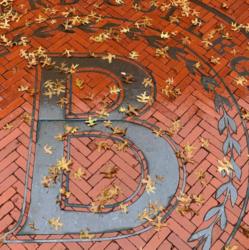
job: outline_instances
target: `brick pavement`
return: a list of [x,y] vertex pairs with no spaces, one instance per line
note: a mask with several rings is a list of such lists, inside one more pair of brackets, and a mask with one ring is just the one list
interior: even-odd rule
[[[5,34],[11,45],[1,38],[0,77],[0,163],[0,230],[3,240],[2,249],[149,249],[190,249],[195,247],[202,248],[204,243],[208,249],[248,249],[249,235],[249,216],[247,203],[248,191],[248,113],[249,109],[248,92],[248,13],[249,1],[190,1],[191,14],[187,17],[188,1],[164,1],[143,1],[140,6],[139,1],[120,1],[120,5],[114,1],[60,1],[31,1],[14,2],[13,6],[22,16],[18,22],[12,21],[10,29],[1,29],[1,34]],[[27,67],[27,60],[19,55],[21,48],[31,52],[41,46],[49,53],[62,53],[67,49],[73,50],[72,57],[77,53],[110,54],[127,57],[134,51],[138,53],[137,63],[151,71],[156,83],[156,97],[153,104],[143,111],[138,111],[138,118],[154,125],[167,132],[181,150],[176,155],[186,161],[186,185],[183,191],[185,195],[180,193],[180,187],[183,181],[184,166],[179,166],[180,176],[179,188],[169,206],[162,211],[164,215],[177,199],[179,204],[165,221],[166,226],[153,228],[143,233],[128,237],[129,230],[80,237],[87,242],[77,241],[77,235],[60,235],[57,230],[51,235],[35,235],[35,225],[33,225],[34,235],[17,236],[28,216],[31,199],[36,143],[37,121],[39,113],[39,97],[34,111],[34,96],[40,97],[42,91],[33,92],[36,74],[35,67]],[[123,190],[122,195],[109,200],[107,204],[123,200],[135,190],[140,175],[139,166],[130,149],[118,151],[115,147],[113,141],[109,141],[110,149],[97,149],[98,138],[73,139],[71,152],[73,163],[70,175],[70,196],[68,200],[74,203],[92,204],[104,189],[115,183]],[[83,81],[83,88],[79,85],[73,85],[72,94],[72,110],[76,113],[85,113],[80,119],[87,118],[87,112],[97,112],[106,103],[112,107],[108,111],[119,109],[124,95],[123,85],[132,83],[125,83],[110,74],[101,74],[101,70],[96,72],[79,72],[71,75],[74,83],[78,77]],[[112,179],[104,178],[106,164],[114,165],[119,169]],[[78,180],[72,175],[81,166],[87,173],[83,179]],[[109,93],[109,86],[117,86],[121,89],[119,96]],[[76,19],[74,24],[67,20],[76,16],[85,17],[80,25]],[[41,82],[41,62],[38,66],[38,82]],[[24,46],[19,37],[26,37],[30,41]],[[224,193],[218,188],[225,183],[228,187]],[[95,242],[95,238],[103,239],[110,236],[114,239]],[[181,93],[175,98],[172,94],[177,87]],[[34,130],[32,147],[30,141],[31,126]],[[56,11],[42,7],[42,3],[55,8]],[[128,208],[139,199],[139,195],[128,204]],[[147,220],[141,228],[147,228],[151,223]],[[164,175],[165,182],[171,182],[170,176]],[[28,90],[20,91],[20,86],[29,86]],[[225,156],[229,160],[228,164],[221,163]],[[171,78],[175,79],[171,84],[164,81]],[[213,207],[220,208],[215,211],[207,213]],[[28,160],[31,168],[27,175]],[[198,235],[193,233],[207,228]],[[24,201],[25,189],[28,195]],[[83,212],[82,208],[72,209]],[[180,121],[179,129],[175,121]],[[24,202],[27,205],[22,212]],[[32,242],[20,242],[25,239]],[[146,192],[145,185],[141,192]],[[61,209],[69,210],[62,205]],[[223,144],[229,136],[230,140]],[[68,243],[68,239],[76,239]],[[208,239],[212,241],[208,247]],[[121,235],[122,239],[114,238]]]

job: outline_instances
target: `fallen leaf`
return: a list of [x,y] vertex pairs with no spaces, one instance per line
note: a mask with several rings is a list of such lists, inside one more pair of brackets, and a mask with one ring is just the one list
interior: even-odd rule
[[103,150],[107,150],[111,148],[111,147],[108,142],[104,141],[101,141],[96,143],[98,152],[99,152]]
[[226,159],[226,158],[225,156],[223,160],[218,160],[218,171],[221,173],[225,172],[228,176],[233,170],[233,167],[230,161]]
[[94,238],[94,234],[92,234],[87,231],[81,231],[80,234],[80,239],[90,239]]
[[60,189],[60,194],[63,198],[64,197],[68,199],[70,197],[71,193],[71,192],[66,191],[65,187],[64,187]]
[[145,92],[141,93],[143,94],[137,95],[137,101],[141,103],[150,103],[151,104],[153,99],[152,98],[151,96],[147,95],[146,90]]
[[146,184],[146,191],[148,194],[153,193],[154,193],[156,189],[155,184],[155,183],[150,176],[147,176],[147,178],[142,180],[142,183],[145,184]]
[[11,130],[14,126],[12,124],[8,123],[6,124],[1,128],[4,130]]
[[138,52],[134,51],[131,51],[129,54],[129,58],[134,59],[132,60],[137,60],[139,56]]
[[84,122],[88,125],[86,126],[92,127],[96,125],[97,119],[93,118],[90,116],[89,116],[87,120]]
[[155,128],[152,132],[158,137],[162,137],[165,132],[165,131],[160,128],[156,129]]
[[18,91],[21,92],[28,92],[29,90],[29,86],[27,85],[22,85],[18,87]]
[[238,87],[239,86],[243,86],[247,85],[248,80],[243,76],[239,76],[234,79],[234,80]]
[[110,128],[112,127],[112,122],[109,120],[103,122],[105,127]]
[[56,165],[58,169],[62,171],[69,172],[70,170],[70,166],[72,165],[72,161],[70,160],[68,160],[64,157],[61,158],[61,159],[57,161]]
[[35,231],[39,230],[38,229],[35,225],[35,223],[33,222],[28,224],[31,229]]
[[227,245],[226,247],[225,245],[225,250],[235,250],[239,249],[239,247],[235,245],[231,246],[233,245]]
[[112,86],[114,87],[110,87],[110,92],[109,90],[110,94],[117,94],[121,92],[121,89],[116,86]]
[[128,205],[126,204],[122,204],[124,203],[120,204],[120,208],[123,213],[128,213]]
[[71,52],[72,53],[75,51],[71,49],[65,49],[63,53],[63,55],[65,55],[67,57],[71,57],[72,56]]
[[107,55],[103,56],[102,57],[103,60],[107,60],[109,62],[107,63],[112,63],[113,59],[117,58],[116,57],[116,55],[109,53]]
[[48,223],[51,227],[57,231],[61,228],[63,227],[63,223],[60,221],[60,217],[56,218],[53,218],[49,219]]
[[200,170],[196,172],[197,180],[201,182],[200,183],[204,186],[208,185],[207,184],[205,180],[206,175],[204,171],[202,170]]
[[43,148],[45,153],[51,155],[53,154],[53,149],[51,145],[50,147],[47,143]]
[[144,78],[143,82],[141,83],[146,87],[153,87],[154,84],[152,79],[150,78]]
[[117,174],[119,169],[118,168],[116,165],[108,164],[106,164],[107,168],[105,171],[101,171],[100,173],[105,176],[104,177],[104,178],[111,179],[115,178]]
[[208,149],[209,145],[209,140],[205,138],[201,137],[200,139],[201,143],[201,147],[207,149]]
[[84,81],[78,78],[77,78],[75,82],[75,84],[79,89],[83,89]]
[[114,144],[118,151],[125,151],[128,147],[129,145],[127,140],[122,140],[124,141],[118,142]]
[[23,118],[24,122],[28,124],[29,125],[31,125],[32,118],[30,114],[26,113],[23,115]]
[[77,170],[76,172],[75,170],[74,177],[77,181],[78,180],[82,179],[86,174],[86,173],[80,166]]

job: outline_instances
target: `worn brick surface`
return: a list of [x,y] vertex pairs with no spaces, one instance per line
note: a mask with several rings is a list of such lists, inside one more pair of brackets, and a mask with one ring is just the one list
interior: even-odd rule
[[[147,12],[137,11],[132,8],[132,1],[125,1],[124,5],[114,6],[115,1],[80,1],[75,4],[62,5],[57,1],[42,1],[58,10],[55,14],[46,14],[43,7],[37,3],[37,9],[32,9],[29,3],[38,1],[14,1],[14,7],[23,15],[18,23],[13,23],[6,36],[11,39],[20,34],[29,38],[30,42],[27,46],[15,46],[8,48],[9,53],[0,57],[0,227],[0,233],[4,233],[12,229],[17,222],[22,208],[27,158],[29,143],[30,123],[24,120],[24,116],[32,112],[33,96],[17,91],[20,85],[34,87],[35,69],[27,67],[27,63],[19,54],[21,49],[35,49],[42,45],[48,52],[62,53],[66,48],[81,53],[110,53],[127,57],[133,49],[139,53],[137,62],[151,70],[156,82],[157,91],[155,101],[149,110],[138,117],[154,124],[167,131],[175,120],[180,119],[182,127],[172,138],[182,148],[187,144],[194,145],[193,164],[187,164],[187,180],[185,193],[189,195],[202,195],[204,199],[203,205],[192,205],[196,213],[188,213],[183,216],[176,211],[171,214],[170,218],[166,221],[167,225],[158,232],[154,229],[136,236],[118,240],[98,242],[75,243],[41,243],[3,244],[0,249],[61,249],[88,249],[92,250],[141,249],[151,250],[180,249],[192,249],[197,243],[188,241],[189,237],[198,229],[202,229],[209,225],[203,219],[207,210],[223,202],[224,196],[216,200],[215,193],[219,186],[226,181],[217,170],[217,161],[224,159],[223,146],[226,135],[220,135],[217,123],[221,116],[215,109],[213,102],[214,95],[205,91],[197,74],[190,74],[182,60],[174,60],[168,55],[164,57],[155,57],[155,49],[143,38],[131,40],[122,33],[119,41],[110,38],[104,42],[94,42],[90,37],[103,32],[102,25],[112,22],[119,23],[122,28],[130,27],[135,22],[147,16],[152,20],[152,28],[162,31],[178,32],[174,39],[179,42],[186,36],[190,38],[189,48],[195,52],[196,56],[190,55],[188,59],[201,61],[203,71],[207,74],[213,72],[202,60],[206,60],[229,88],[239,106],[249,111],[248,81],[244,86],[238,86],[234,80],[238,75],[230,66],[230,60],[243,55],[247,60],[237,67],[242,72],[246,72],[245,78],[249,80],[248,16],[249,2],[240,0],[215,1],[207,0],[201,2],[211,9],[206,9],[197,4],[200,1],[190,1],[190,6],[198,11],[203,24],[199,27],[191,26],[192,17],[182,17],[179,26],[162,18],[166,15],[167,11],[156,10]],[[73,140],[72,145],[72,156],[75,168],[81,165],[82,158],[87,169],[87,178],[80,183],[71,178],[72,202],[89,203],[95,199],[101,190],[109,185],[113,180],[104,179],[100,173],[108,162],[116,165],[120,168],[116,180],[124,190],[122,198],[127,197],[136,187],[136,181],[140,173],[131,152],[98,151],[92,139],[86,140]],[[225,246],[243,208],[248,186],[248,150],[241,120],[233,100],[229,97],[232,105],[229,115],[234,118],[238,128],[235,137],[241,147],[241,156],[235,155],[236,162],[241,170],[241,179],[233,182],[238,194],[238,198],[234,207],[228,201],[226,205],[227,226],[223,231],[217,224],[214,228],[212,245],[211,249],[220,249]],[[73,89],[73,112],[82,113],[99,110],[103,103],[112,103],[117,97],[109,94],[109,86],[112,82],[111,78],[100,74],[78,73],[74,77],[83,79],[86,84],[82,91],[75,87]],[[75,15],[88,15],[92,10],[103,17],[92,32],[75,29],[73,33],[56,30],[55,27],[65,19],[62,14],[70,8],[75,8]],[[219,53],[218,47],[205,48],[202,43],[209,33],[220,24],[224,25],[224,33],[229,32],[234,48],[225,48],[224,54]],[[241,225],[247,229],[247,233],[240,228],[229,245],[242,250],[248,249],[249,237],[249,210],[248,205]],[[182,95],[170,101],[162,92],[167,78],[174,78],[174,86],[181,89]],[[49,37],[37,36],[32,32],[43,26],[48,26]],[[231,29],[231,20],[237,23],[247,25],[247,29],[236,32]],[[144,30],[144,35],[156,35],[160,37],[160,33],[148,28]],[[201,146],[200,138],[209,139],[208,149]],[[204,184],[196,177],[201,170],[205,173]],[[222,82],[217,92],[228,96]],[[150,7],[152,1],[143,1],[142,10]],[[172,40],[160,40],[164,45],[175,46]],[[210,62],[212,57],[220,57],[220,63],[214,64]],[[228,22],[218,15],[216,11],[228,17]],[[31,189],[32,170],[29,179],[28,191]],[[38,22],[39,15],[50,19]],[[94,95],[95,99],[85,99],[86,95]],[[3,129],[6,124],[14,125],[9,129]],[[244,120],[244,125],[248,130],[248,120]],[[34,146],[32,152],[32,163],[34,160]],[[5,34],[7,30],[1,29],[1,34]],[[158,1],[158,6],[162,5],[163,1]],[[128,18],[119,22],[118,18]],[[171,1],[176,3],[185,1]],[[228,7],[221,6],[226,3]],[[197,59],[199,55],[203,59]],[[169,181],[165,175],[165,181]]]

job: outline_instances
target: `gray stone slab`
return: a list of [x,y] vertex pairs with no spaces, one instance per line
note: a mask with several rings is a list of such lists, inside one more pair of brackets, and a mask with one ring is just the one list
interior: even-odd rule
[[[132,140],[143,153],[148,163],[149,173],[153,180],[157,175],[166,176],[166,180],[156,184],[156,189],[155,193],[148,194],[144,192],[139,199],[130,206],[127,214],[122,213],[122,211],[111,212],[106,214],[97,214],[90,212],[82,212],[64,211],[60,209],[59,205],[56,205],[56,197],[59,193],[61,182],[48,190],[42,187],[41,182],[43,176],[47,175],[48,167],[54,163],[63,156],[63,142],[59,142],[53,139],[54,135],[63,132],[64,122],[41,121],[39,132],[41,136],[38,137],[36,155],[35,169],[33,177],[33,181],[30,210],[27,221],[20,234],[52,234],[56,232],[48,225],[48,220],[54,217],[60,217],[64,225],[58,233],[62,234],[71,233],[78,233],[83,229],[87,228],[92,232],[119,230],[123,228],[133,228],[143,223],[137,219],[138,215],[143,209],[147,207],[150,202],[158,202],[166,207],[177,190],[179,178],[179,172],[178,163],[174,152],[170,145],[165,139],[156,137],[150,130],[142,126],[122,121],[118,122],[114,122],[114,126],[119,126],[127,129],[127,139]],[[104,126],[100,124],[91,129],[82,122],[67,122],[68,125],[80,127],[80,131],[98,131],[109,132]],[[52,156],[45,155],[43,151],[43,147],[46,143],[57,149]],[[39,230],[35,231],[31,230],[28,224],[34,222]]]

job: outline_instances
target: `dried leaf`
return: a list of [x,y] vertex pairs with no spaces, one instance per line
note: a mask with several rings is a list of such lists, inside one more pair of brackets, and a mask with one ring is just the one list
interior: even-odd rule
[[120,208],[123,213],[128,213],[128,205],[126,204],[122,204],[124,203],[120,204]]
[[2,128],[4,130],[11,130],[14,126],[10,123],[5,124]]
[[101,171],[100,173],[104,175],[104,178],[111,179],[115,178],[117,174],[119,169],[118,168],[117,166],[110,164],[106,164],[107,168],[105,171]]
[[218,160],[218,170],[220,173],[224,173],[224,172],[228,175],[233,171],[233,167],[230,161],[228,160],[224,157],[224,159],[222,160]]
[[61,228],[63,227],[63,223],[60,221],[60,217],[56,218],[53,218],[49,219],[48,223],[51,227],[57,231]]
[[92,118],[90,115],[87,120],[84,122],[88,125],[86,126],[92,127],[96,125],[97,123],[96,124],[97,120],[98,119]]
[[47,143],[43,148],[45,153],[51,155],[53,154],[53,149],[51,145],[50,147]]
[[146,90],[145,92],[141,93],[143,94],[137,95],[137,101],[141,103],[147,103],[152,104],[153,98],[151,96],[147,95]]
[[58,169],[58,170],[68,172],[70,171],[70,166],[72,165],[72,161],[70,160],[68,160],[64,157],[61,158],[61,159],[57,161],[56,166]]
[[80,167],[77,169],[78,170],[74,172],[74,177],[76,180],[80,180],[81,179],[85,176],[86,176],[86,172]]
[[150,176],[147,176],[147,178],[142,180],[142,183],[145,184],[146,184],[146,191],[148,194],[153,193],[154,193],[156,189],[155,184],[155,180],[154,182]]
[[81,231],[80,234],[80,239],[90,239],[94,238],[95,235],[90,233],[87,231]]
[[116,57],[116,55],[109,53],[107,55],[103,56],[102,57],[103,60],[107,60],[109,62],[107,63],[112,63],[113,59],[117,58]]

